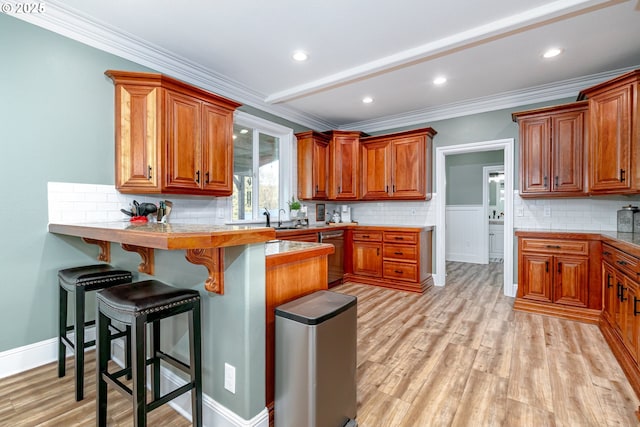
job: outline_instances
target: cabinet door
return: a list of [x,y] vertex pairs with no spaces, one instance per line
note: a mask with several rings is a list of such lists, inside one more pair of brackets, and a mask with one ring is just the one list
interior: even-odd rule
[[638,299],[638,284],[626,277],[624,277],[620,298],[621,304],[621,329],[623,341],[625,345],[635,360],[637,360],[638,354],[638,335],[639,329],[638,312],[636,311]]
[[201,177],[202,187],[208,194],[223,196],[232,194],[233,164],[233,112],[215,105],[203,102],[202,109],[203,128],[202,143],[202,164],[203,176]]
[[376,277],[382,277],[382,271],[381,244],[379,243],[354,241],[353,244],[353,273],[357,275]]
[[549,168],[551,159],[550,144],[550,121],[549,117],[542,117],[538,118],[525,119],[520,122],[520,139],[521,173],[520,191],[523,193],[541,193],[550,191],[549,180],[550,171]]
[[314,141],[313,148],[313,171],[314,199],[328,199],[328,193],[327,188],[328,182],[328,177],[327,173],[328,169],[329,151],[328,145],[322,142]]
[[331,163],[329,169],[329,195],[330,199],[341,200],[355,200],[358,196],[358,161],[359,137],[348,135],[341,136],[334,136],[331,142]]
[[196,99],[166,90],[166,103],[167,123],[166,127],[167,143],[167,176],[166,189],[199,190],[204,177],[201,165],[201,102]]
[[631,186],[631,117],[633,93],[633,85],[625,85],[606,92],[594,95],[590,99],[589,107],[590,111],[590,143],[589,162],[590,192],[606,192],[612,190],[628,190]]
[[425,199],[426,195],[425,182],[427,178],[425,166],[426,158],[425,136],[417,136],[413,137],[394,140],[391,145],[392,155],[392,197],[397,198]]
[[615,327],[615,318],[616,306],[618,299],[616,281],[616,273],[614,268],[604,261],[602,265],[603,271],[602,278],[603,282],[604,298],[604,308],[603,312],[609,323],[611,325]]
[[362,145],[362,199],[385,199],[390,197],[391,165],[391,149],[389,141],[382,141],[380,142],[370,143]]
[[545,302],[552,302],[552,278],[553,256],[543,255],[521,254],[521,265],[523,277],[523,282],[518,291],[518,297]]
[[149,86],[125,85],[116,85],[116,145],[115,149],[116,169],[116,188],[123,192],[160,192],[161,188],[159,153],[158,149],[161,136],[160,121],[161,88]]
[[559,304],[568,305],[579,307],[587,307],[588,301],[588,273],[589,261],[588,257],[556,256],[554,260],[555,277],[554,282],[554,302]]
[[553,192],[579,193],[583,191],[584,185],[583,167],[584,161],[584,133],[585,111],[575,111],[554,115],[551,119],[552,145],[551,149],[552,153],[552,171],[553,179],[551,183],[551,188]]

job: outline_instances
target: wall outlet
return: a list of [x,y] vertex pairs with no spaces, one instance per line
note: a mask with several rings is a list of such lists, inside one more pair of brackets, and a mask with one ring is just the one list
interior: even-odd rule
[[524,207],[521,206],[516,208],[516,216],[521,217],[525,216],[524,215]]
[[224,379],[224,388],[234,394],[235,394],[235,380],[236,374],[235,367],[225,362]]
[[544,211],[543,216],[546,217],[550,217],[551,215],[551,207],[549,206],[544,206]]

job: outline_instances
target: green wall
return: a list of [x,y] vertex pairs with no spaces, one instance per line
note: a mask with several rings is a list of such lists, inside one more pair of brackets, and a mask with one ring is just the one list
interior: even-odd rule
[[446,194],[446,205],[482,205],[483,183],[483,166],[503,165],[503,150],[476,153],[468,153],[446,156],[445,160],[446,178],[447,185]]
[[[2,146],[0,157],[0,218],[4,226],[0,256],[0,268],[3,280],[0,290],[0,352],[57,337],[57,270],[66,267],[96,263],[97,247],[82,243],[79,239],[47,233],[47,182],[54,181],[113,185],[114,181],[114,86],[103,73],[108,69],[151,71],[140,65],[79,43],[6,15],[0,14],[0,139]],[[257,302],[264,301],[264,244],[228,249],[225,253],[226,292],[223,297],[203,292],[203,326],[204,392],[243,418],[251,419],[264,410],[264,305]],[[184,251],[156,251],[156,278],[179,286],[202,290],[206,270],[184,260]],[[112,264],[135,272],[139,259],[112,244]],[[236,395],[223,389],[223,369],[225,360],[236,367]],[[177,319],[167,331],[177,342],[176,350],[181,353],[186,345],[184,323]],[[291,126],[298,132],[307,128],[244,106],[244,111]]]

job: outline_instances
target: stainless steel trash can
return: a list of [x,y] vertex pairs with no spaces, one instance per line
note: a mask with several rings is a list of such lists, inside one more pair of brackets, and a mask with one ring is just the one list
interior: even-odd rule
[[277,307],[275,313],[275,427],[331,427],[356,426],[356,341],[357,301],[356,297],[328,291],[319,291]]

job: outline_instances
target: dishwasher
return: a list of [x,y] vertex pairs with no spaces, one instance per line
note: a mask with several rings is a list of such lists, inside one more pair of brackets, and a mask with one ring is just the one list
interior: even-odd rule
[[344,231],[342,230],[320,232],[320,242],[323,243],[333,244],[335,248],[335,252],[328,256],[328,282],[330,287],[341,283],[344,275]]

